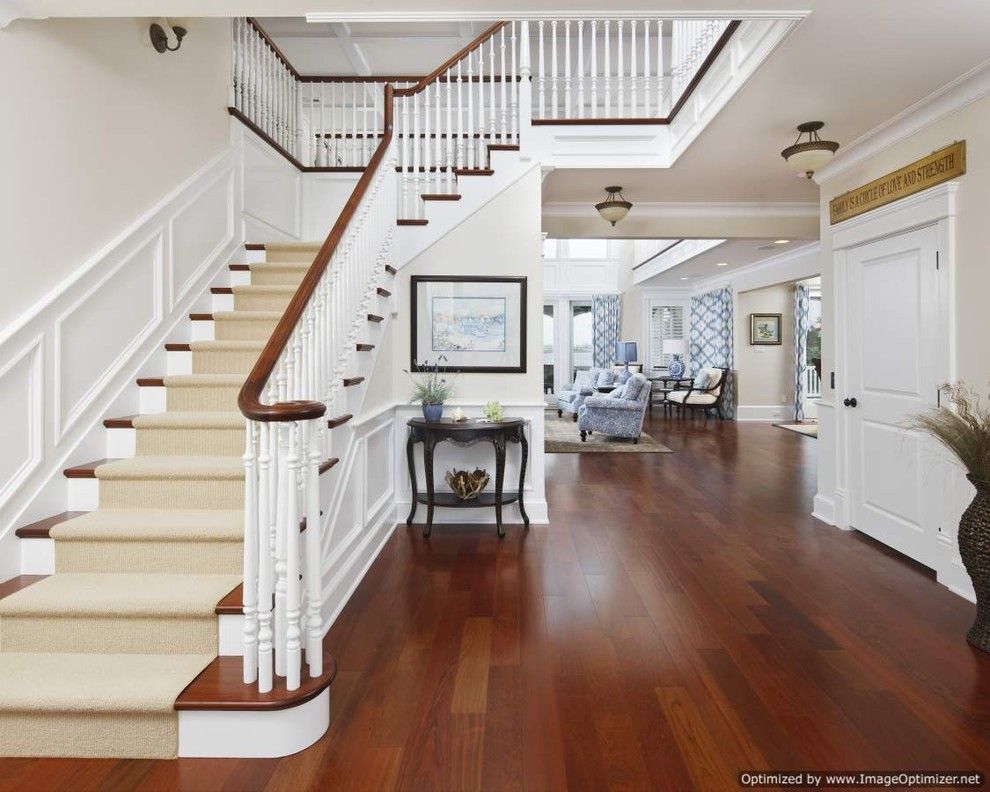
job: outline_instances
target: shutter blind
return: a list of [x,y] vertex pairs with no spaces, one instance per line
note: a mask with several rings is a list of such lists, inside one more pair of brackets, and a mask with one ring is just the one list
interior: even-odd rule
[[650,321],[650,333],[651,367],[659,366],[664,368],[668,367],[672,359],[671,355],[663,353],[663,341],[669,339],[684,339],[684,306],[654,305],[651,310]]

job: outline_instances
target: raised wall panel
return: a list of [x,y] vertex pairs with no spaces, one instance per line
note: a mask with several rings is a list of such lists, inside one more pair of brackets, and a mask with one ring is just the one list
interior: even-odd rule
[[58,318],[54,327],[55,359],[55,436],[56,444],[89,404],[92,397],[117,371],[161,320],[161,296],[163,241],[160,232],[132,252]]
[[22,482],[42,460],[43,418],[42,362],[43,337],[39,335],[32,343],[0,368],[0,449],[0,504],[4,503]]
[[366,480],[365,484],[366,500],[365,510],[366,514],[365,523],[381,506],[383,501],[393,497],[393,465],[387,464],[393,449],[392,434],[392,422],[388,421],[370,432],[365,439],[366,471]]
[[171,255],[170,260],[170,308],[183,298],[205,269],[230,241],[233,235],[233,220],[231,211],[233,200],[233,173],[227,172],[200,193],[175,215],[170,224]]
[[[292,239],[301,239],[301,173],[282,157],[249,133],[244,134],[244,213],[248,222],[260,229],[269,228]],[[247,241],[267,241],[267,239]]]
[[303,186],[304,200],[304,209],[303,226],[300,232],[303,239],[317,241],[326,238],[351,194],[360,176],[356,173],[309,173],[304,176]]

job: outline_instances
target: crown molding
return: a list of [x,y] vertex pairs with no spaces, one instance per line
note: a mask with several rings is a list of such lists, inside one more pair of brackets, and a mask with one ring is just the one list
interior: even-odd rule
[[508,11],[502,7],[488,10],[377,11],[321,11],[306,13],[307,22],[319,23],[330,22],[464,22],[501,20],[505,21],[542,20],[642,19],[646,17],[668,19],[800,20],[811,14],[811,10],[732,10],[672,9],[661,14],[651,13],[644,9],[621,11],[606,8],[599,10],[577,9],[554,9]]
[[30,3],[19,0],[0,0],[0,30],[4,30],[10,23],[18,19],[44,19],[49,18],[45,15],[40,15],[30,9]]
[[[749,264],[695,282],[691,287],[693,295],[709,291],[713,289],[734,284],[739,278],[751,276],[771,270],[783,267],[807,256],[820,254],[821,248],[821,241],[815,241]],[[782,282],[793,279],[789,277]]]
[[[719,218],[772,217],[818,218],[820,210],[819,202],[634,202],[633,210],[637,217],[666,218],[681,218],[686,217]],[[583,217],[596,215],[593,203],[580,202],[549,202],[543,204],[542,215],[548,217]]]
[[924,128],[990,94],[990,60],[987,60],[859,137],[850,143],[827,165],[814,174],[813,179],[820,185],[838,177],[866,160],[908,138]]

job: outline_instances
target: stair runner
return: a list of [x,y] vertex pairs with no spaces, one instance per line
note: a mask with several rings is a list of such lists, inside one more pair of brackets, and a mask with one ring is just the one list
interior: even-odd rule
[[242,562],[244,420],[235,405],[239,388],[312,261],[315,246],[267,246],[266,263],[250,265],[251,285],[233,287],[234,310],[215,314],[216,341],[192,342],[193,374],[165,377],[166,412],[135,417],[136,456],[98,465],[99,508],[51,528],[56,573],[0,600],[0,755],[169,758],[177,755],[178,721],[173,706],[177,696],[218,655],[217,603],[240,583]]

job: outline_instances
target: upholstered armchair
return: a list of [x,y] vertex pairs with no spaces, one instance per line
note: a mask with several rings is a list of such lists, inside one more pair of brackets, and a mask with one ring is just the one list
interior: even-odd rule
[[603,369],[594,367],[584,371],[576,372],[574,382],[569,385],[565,385],[556,395],[558,418],[565,412],[571,413],[575,422],[578,411],[587,397],[593,395]]
[[578,426],[582,441],[586,441],[586,435],[596,431],[608,436],[632,439],[634,443],[638,443],[646,410],[650,399],[651,387],[645,376],[640,373],[635,373],[629,379],[626,384],[607,395],[587,396],[578,413]]
[[667,400],[680,411],[687,409],[700,410],[706,415],[713,409],[721,420],[725,417],[726,380],[728,376],[728,369],[711,367],[701,369],[690,389],[682,390],[676,390],[667,394]]

